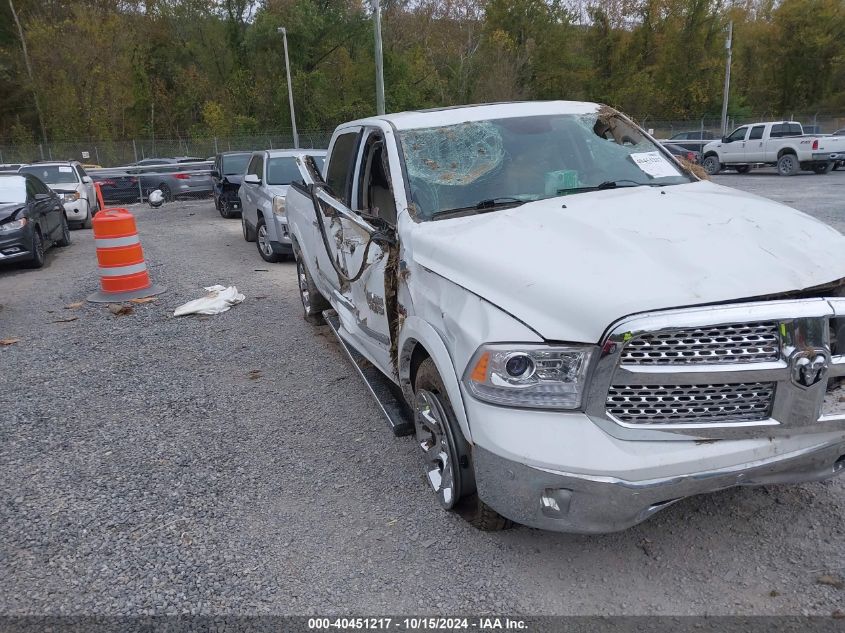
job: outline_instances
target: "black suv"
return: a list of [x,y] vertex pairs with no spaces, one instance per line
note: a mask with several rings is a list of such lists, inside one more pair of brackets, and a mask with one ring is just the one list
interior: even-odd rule
[[215,205],[222,217],[229,218],[240,215],[240,202],[238,193],[243,175],[252,152],[233,151],[220,153],[215,156],[211,172],[213,187],[213,194]]

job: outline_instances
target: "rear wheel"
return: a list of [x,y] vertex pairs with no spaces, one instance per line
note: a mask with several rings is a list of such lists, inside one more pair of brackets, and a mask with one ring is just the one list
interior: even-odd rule
[[800,169],[800,165],[795,155],[791,154],[784,154],[778,159],[777,166],[778,173],[783,176],[792,176],[798,173]]
[[704,158],[702,165],[708,175],[715,175],[719,173],[721,166],[718,156],[714,154],[712,154]]
[[499,514],[479,499],[475,489],[475,480],[469,447],[459,428],[448,395],[434,363],[431,358],[426,358],[419,366],[415,380],[414,424],[416,441],[423,453],[426,478],[444,509],[455,511],[476,528],[487,531],[497,531],[511,527],[513,522]]
[[260,255],[266,262],[274,263],[279,261],[279,255],[274,251],[267,229],[266,222],[263,216],[259,214],[257,219],[256,236],[256,244]]
[[833,169],[834,163],[832,162],[827,162],[821,163],[816,164],[813,168],[814,173],[821,175],[828,174]]
[[61,234],[59,239],[55,241],[55,245],[59,247],[65,247],[70,245],[71,241],[71,237],[69,228],[66,216],[62,212],[61,225]]
[[165,201],[168,202],[172,202],[174,198],[171,190],[169,186],[165,183],[161,183],[157,188],[161,191]]
[[39,228],[35,227],[33,231],[33,235],[31,247],[31,258],[28,263],[29,268],[42,268],[45,262],[45,244]]
[[735,170],[740,174],[744,174],[749,172],[751,168],[750,165],[737,165],[739,166],[735,166]]

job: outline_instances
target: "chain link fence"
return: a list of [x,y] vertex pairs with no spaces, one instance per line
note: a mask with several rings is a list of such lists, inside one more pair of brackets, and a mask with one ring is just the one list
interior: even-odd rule
[[[223,151],[293,148],[294,144],[290,129],[243,136],[164,139],[65,141],[13,145],[0,143],[0,164],[26,163],[47,160],[77,160],[83,163],[108,167],[131,165],[147,158],[168,157],[192,157],[204,161]],[[657,139],[669,139],[681,132],[706,132],[716,138],[721,137],[721,118],[717,116],[683,120],[667,120],[646,116],[635,118],[644,129],[652,130]],[[845,127],[845,114],[840,116],[803,113],[778,117],[770,114],[728,118],[728,131],[740,125],[767,120],[794,120],[802,123],[807,134],[829,134]],[[305,130],[298,133],[300,148],[326,149],[333,130]]]
[[[118,141],[104,140],[84,140],[12,145],[0,143],[0,165],[50,160],[77,160],[84,164],[98,165],[104,167],[126,166],[148,158],[193,157],[202,160],[210,159],[219,152],[294,148],[293,137],[289,129],[245,136],[194,138],[131,140]],[[332,134],[332,130],[305,130],[298,133],[300,147],[308,149],[326,149]]]

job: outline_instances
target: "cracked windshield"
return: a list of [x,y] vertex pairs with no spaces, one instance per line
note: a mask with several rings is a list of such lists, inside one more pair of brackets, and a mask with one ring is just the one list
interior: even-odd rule
[[407,130],[400,133],[412,201],[418,218],[424,220],[450,215],[518,206],[526,202],[600,189],[642,186],[661,186],[687,183],[693,180],[635,126],[615,113],[607,114],[601,111],[589,114],[566,114],[518,117],[462,123],[448,126]]

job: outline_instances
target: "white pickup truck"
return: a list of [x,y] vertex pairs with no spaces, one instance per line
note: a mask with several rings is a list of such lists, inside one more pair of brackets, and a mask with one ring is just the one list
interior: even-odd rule
[[[823,480],[845,470],[845,237],[834,229],[789,207],[695,178],[628,118],[605,106],[575,102],[535,102],[460,107],[374,117],[341,125],[332,136],[323,178],[314,160],[301,156],[306,179],[287,190],[286,206],[304,314],[311,323],[326,320],[376,397],[395,434],[413,434],[421,454],[425,478],[442,505],[483,529],[501,529],[514,522],[557,531],[606,532],[630,527],[684,497],[734,486]],[[355,411],[344,410],[350,425],[357,425]]]
[[747,173],[753,165],[761,164],[776,166],[780,175],[791,176],[802,170],[823,174],[830,172],[838,162],[845,160],[845,136],[805,136],[800,123],[788,121],[745,124],[720,140],[713,141],[704,146],[702,164],[708,174],[714,175],[724,168],[734,169],[740,173]]

